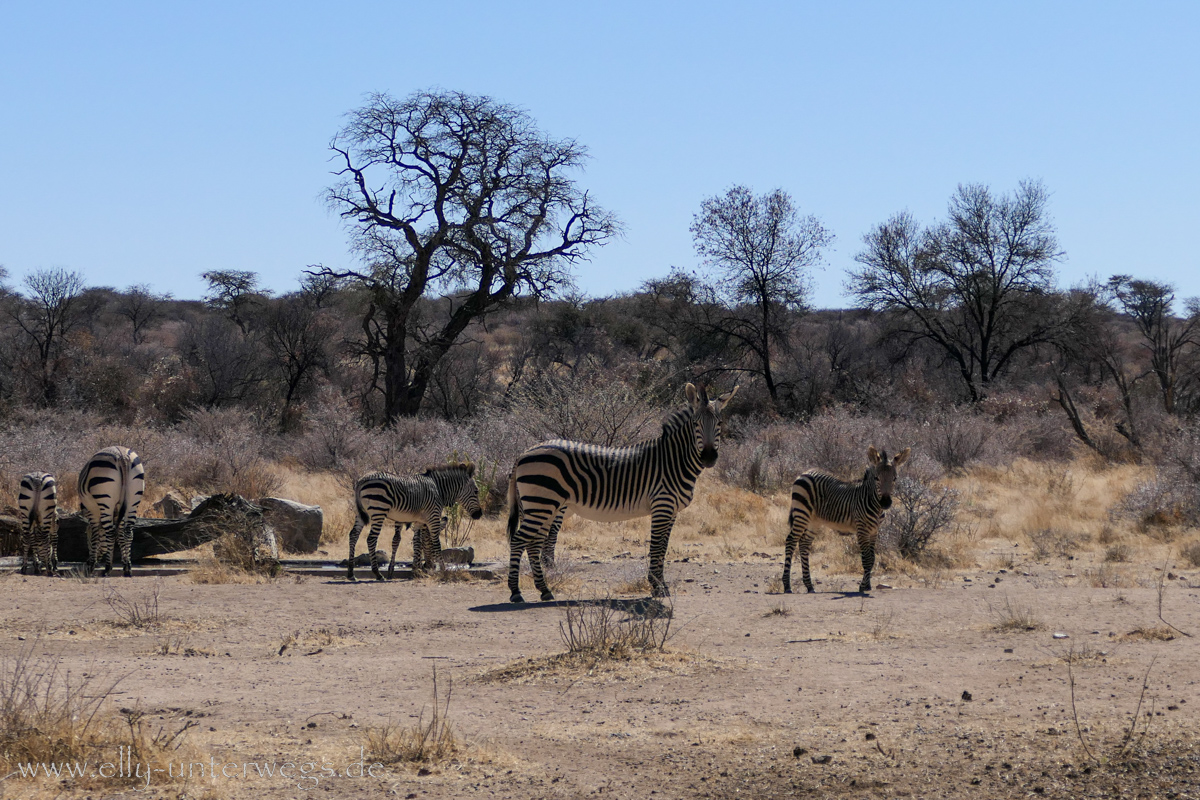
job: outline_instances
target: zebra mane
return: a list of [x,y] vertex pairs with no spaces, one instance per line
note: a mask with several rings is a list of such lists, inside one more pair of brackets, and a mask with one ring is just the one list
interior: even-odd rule
[[681,409],[676,409],[667,414],[663,419],[662,426],[664,433],[670,430],[674,430],[691,422],[693,417],[693,413],[690,408],[685,408]]
[[473,476],[475,471],[475,465],[471,462],[465,462],[461,463],[455,463],[436,465],[426,468],[422,474],[427,477],[433,477],[436,475],[446,475],[454,473],[462,473],[468,476]]

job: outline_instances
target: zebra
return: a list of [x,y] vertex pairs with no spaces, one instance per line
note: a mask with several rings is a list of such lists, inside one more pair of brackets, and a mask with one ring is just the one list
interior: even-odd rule
[[27,567],[35,575],[40,574],[41,566],[45,566],[48,575],[57,575],[57,547],[58,531],[57,508],[57,488],[54,476],[44,472],[33,472],[23,476],[19,484],[18,507],[22,523],[21,542],[22,563],[20,573],[27,574]]
[[113,564],[115,543],[119,540],[124,577],[131,577],[131,550],[134,524],[145,487],[145,468],[139,455],[128,447],[114,446],[100,451],[91,458],[79,475],[78,490],[82,509],[87,518],[88,563],[84,566],[86,574],[92,574],[101,562],[105,563],[104,575],[110,574]]
[[705,388],[686,384],[687,407],[673,412],[664,419],[661,436],[624,447],[608,447],[563,440],[546,441],[529,449],[516,460],[508,485],[510,558],[508,580],[512,603],[524,603],[519,587],[519,570],[522,553],[527,550],[535,584],[544,602],[554,600],[543,571],[543,553],[548,551],[552,561],[553,540],[568,512],[596,521],[616,521],[651,516],[649,581],[654,598],[670,595],[662,572],[669,538],[677,514],[690,504],[700,470],[716,464],[723,410],[737,392],[736,388],[710,402]]
[[870,465],[861,480],[854,483],[846,482],[821,471],[808,471],[794,481],[782,583],[784,593],[791,593],[791,568],[794,552],[799,543],[803,582],[808,592],[815,592],[810,576],[809,551],[813,537],[810,521],[822,522],[842,535],[856,534],[864,572],[859,591],[864,593],[870,591],[877,533],[885,510],[892,505],[892,493],[897,474],[897,468],[908,459],[910,447],[898,453],[890,462],[886,451],[880,452],[872,445],[867,452]]
[[355,484],[356,519],[349,535],[349,555],[347,579],[354,582],[355,549],[362,528],[369,524],[367,544],[371,557],[371,571],[377,581],[384,580],[379,568],[376,546],[384,521],[391,520],[394,524],[391,559],[387,577],[392,578],[401,524],[412,523],[414,552],[413,569],[431,565],[440,559],[441,550],[440,535],[443,525],[442,510],[457,503],[475,520],[483,516],[474,475],[475,467],[471,462],[430,467],[419,475],[399,476],[385,472],[375,472],[362,477]]

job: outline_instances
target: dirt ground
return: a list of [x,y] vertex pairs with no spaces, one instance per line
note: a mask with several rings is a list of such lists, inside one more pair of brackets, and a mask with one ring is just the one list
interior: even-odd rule
[[[1197,641],[1163,624],[1200,636],[1200,572],[1146,568],[1140,585],[1097,589],[1064,570],[956,569],[924,588],[882,573],[871,596],[852,594],[859,576],[821,573],[817,594],[768,594],[781,566],[775,555],[739,562],[669,562],[673,621],[666,653],[617,662],[555,667],[546,657],[565,651],[560,629],[569,595],[549,604],[510,605],[501,580],[359,582],[289,577],[261,585],[197,585],[187,577],[83,580],[0,577],[7,612],[0,626],[0,659],[35,649],[78,676],[120,677],[110,705],[144,712],[146,724],[170,733],[193,721],[175,758],[205,765],[189,779],[98,783],[10,777],[0,783],[2,797],[151,797],[652,798],[901,797],[1200,797]],[[402,729],[430,716],[434,668],[459,745],[457,756],[433,765],[372,765],[367,733],[389,724]],[[635,556],[576,563],[571,597],[612,604],[624,619],[642,613],[647,603],[611,592],[646,565]],[[124,626],[109,600],[113,588],[126,600],[148,602],[157,591],[159,622],[141,628]],[[286,777],[257,774],[290,762]],[[1141,699],[1136,731],[1126,735]]]

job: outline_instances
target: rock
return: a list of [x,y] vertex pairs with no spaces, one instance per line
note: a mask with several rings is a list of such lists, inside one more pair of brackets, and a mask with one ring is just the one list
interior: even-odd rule
[[831,755],[821,755],[817,756],[811,756],[812,763],[817,764],[827,764],[832,762],[833,758]]
[[962,701],[969,702],[973,700],[972,694],[968,691],[964,690],[962,693],[961,698]]
[[190,504],[178,493],[172,490],[157,502],[153,504],[153,508],[162,514],[163,518],[170,520],[180,519],[188,515],[194,506]]
[[[355,557],[355,567],[369,567],[371,563],[370,553],[361,553]],[[381,566],[387,566],[389,563],[389,557],[387,552],[382,550],[377,550],[378,562]],[[349,564],[347,558],[338,563],[340,567],[345,567]]]
[[306,505],[287,499],[269,497],[257,500],[257,504],[263,508],[263,517],[265,522],[274,529],[279,544],[285,551],[305,553],[317,551],[323,527],[323,513],[320,506]]
[[189,500],[192,511],[195,510],[207,500],[210,497],[206,495],[195,495]]
[[442,563],[445,565],[458,564],[469,566],[474,563],[474,551],[473,547],[464,547],[460,548],[443,548],[441,552]]
[[218,560],[235,567],[250,571],[258,571],[273,575],[281,569],[279,544],[274,529],[264,521],[262,508],[237,495],[214,495],[203,502],[193,511],[193,517],[209,514],[213,517],[211,524],[219,530],[221,535],[213,543],[213,553]]
[[1069,634],[1058,632],[1052,634],[1052,639],[1065,639],[1069,638]]

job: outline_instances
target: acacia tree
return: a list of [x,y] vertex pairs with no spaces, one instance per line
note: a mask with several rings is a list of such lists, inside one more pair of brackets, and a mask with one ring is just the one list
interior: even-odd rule
[[748,353],[755,366],[749,370],[761,375],[773,403],[779,405],[779,390],[771,350],[787,342],[788,323],[793,311],[803,307],[808,290],[807,271],[820,262],[822,249],[830,245],[835,237],[813,216],[801,216],[790,195],[780,189],[757,197],[746,186],[734,186],[721,196],[706,198],[690,226],[695,250],[714,273],[712,285],[725,311],[712,321],[732,344]]
[[1194,298],[1188,301],[1186,316],[1178,320],[1174,315],[1175,291],[1170,285],[1149,280],[1136,279],[1126,275],[1115,275],[1108,280],[1107,288],[1119,307],[1134,323],[1142,339],[1142,346],[1149,355],[1150,369],[1158,383],[1164,410],[1168,413],[1176,413],[1180,391],[1187,388],[1187,381],[1182,369],[1187,356],[1200,346],[1200,300]]
[[[340,180],[329,189],[326,199],[350,227],[354,249],[367,265],[361,270],[314,269],[311,274],[341,279],[363,288],[369,300],[362,322],[361,350],[373,364],[373,389],[382,393],[384,422],[417,414],[438,364],[473,321],[519,294],[544,297],[570,282],[569,267],[616,233],[617,221],[577,188],[570,175],[586,160],[586,149],[572,139],[556,140],[542,133],[525,112],[487,97],[447,91],[420,92],[401,100],[375,93],[364,107],[354,110],[330,146],[339,165]],[[450,301],[434,325],[417,326],[413,312],[423,296],[444,292]]]
[[1041,182],[1022,182],[1014,194],[996,196],[985,185],[960,185],[949,203],[948,220],[923,229],[907,211],[896,215],[863,236],[865,247],[854,258],[863,268],[851,271],[847,289],[862,306],[891,315],[895,331],[910,343],[931,342],[955,366],[973,403],[986,395],[989,384],[1013,367],[1016,357],[1033,348],[1054,342],[1076,326],[1080,310],[1073,297],[1055,292],[1053,264],[1063,257],[1047,210],[1048,194]]

